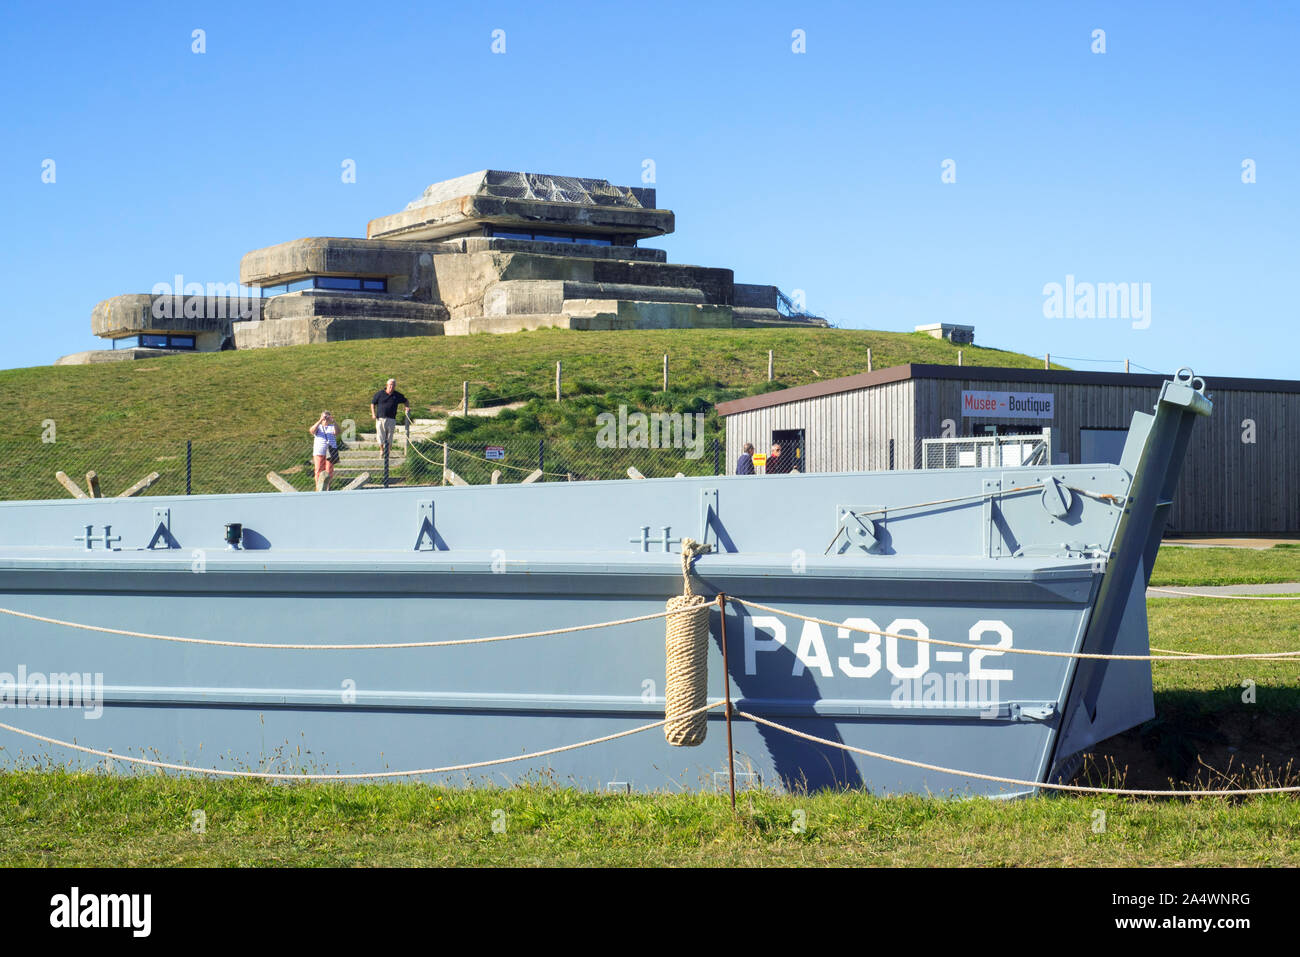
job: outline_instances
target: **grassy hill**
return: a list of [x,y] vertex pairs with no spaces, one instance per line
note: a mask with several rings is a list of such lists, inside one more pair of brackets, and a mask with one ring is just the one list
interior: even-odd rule
[[[194,440],[195,492],[266,490],[265,472],[290,470],[308,460],[308,428],[322,409],[369,427],[369,397],[392,375],[420,417],[459,406],[463,381],[469,381],[473,404],[526,399],[528,406],[497,421],[453,423],[453,440],[562,439],[580,429],[595,437],[595,414],[622,402],[643,410],[704,411],[721,400],[865,371],[867,350],[872,349],[875,369],[910,362],[956,364],[956,347],[923,334],[849,330],[780,330],[583,331],[551,330],[506,335],[364,341],[250,351],[186,355],[99,365],[0,370],[0,498],[60,497],[65,494],[52,478],[56,468],[77,476],[94,467],[104,477],[106,494],[117,494],[152,469],[164,473],[159,492],[184,491],[185,440]],[[1040,368],[1042,360],[1013,352],[966,346],[965,364]],[[565,400],[554,402],[555,362],[563,362]],[[671,392],[661,392],[663,353],[669,354]],[[774,350],[776,382],[767,382],[767,350]]]

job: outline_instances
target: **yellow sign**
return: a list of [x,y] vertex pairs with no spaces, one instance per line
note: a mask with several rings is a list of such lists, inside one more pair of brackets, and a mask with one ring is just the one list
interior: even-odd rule
[[753,464],[756,468],[764,468],[768,457],[765,453],[755,453],[751,456]]

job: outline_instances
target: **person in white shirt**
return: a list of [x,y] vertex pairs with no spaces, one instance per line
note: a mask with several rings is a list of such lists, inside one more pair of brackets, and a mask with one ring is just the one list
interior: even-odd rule
[[313,458],[315,483],[317,491],[329,490],[338,455],[337,448],[337,429],[330,411],[324,411],[309,431],[313,438]]

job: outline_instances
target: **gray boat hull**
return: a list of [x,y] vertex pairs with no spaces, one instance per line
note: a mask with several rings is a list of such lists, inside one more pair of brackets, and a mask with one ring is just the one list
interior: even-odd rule
[[[48,620],[1,615],[0,722],[62,741],[201,768],[349,773],[443,767],[551,749],[637,727],[663,718],[665,659],[663,619],[551,636],[453,647],[370,650],[272,650],[190,644],[88,631],[53,621],[220,641],[318,644],[441,641],[568,627],[657,613],[682,587],[680,540],[689,536],[713,547],[695,563],[694,589],[779,607],[778,615],[731,603],[726,616],[730,692],[738,708],[829,740],[938,766],[1031,782],[1007,784],[893,763],[802,740],[742,719],[733,724],[739,784],[781,788],[865,787],[879,793],[1019,795],[1068,773],[1081,750],[1153,716],[1149,662],[1080,666],[1076,658],[1015,655],[1014,649],[1147,654],[1144,586],[1191,419],[1210,404],[1186,383],[1169,384],[1153,416],[1137,415],[1122,465],[657,480],[295,494],[0,503],[0,608]],[[673,790],[726,788],[726,737],[719,709],[700,747],[672,748],[660,729],[506,765],[424,777],[443,783],[505,783],[544,777],[585,789]],[[103,767],[93,755],[0,730],[0,761]],[[722,617],[715,605],[710,621],[709,699],[723,697]],[[71,704],[53,700],[48,676],[75,674],[103,688]],[[852,631],[849,626],[960,643],[959,649]],[[225,547],[225,525],[243,525],[243,548]]]

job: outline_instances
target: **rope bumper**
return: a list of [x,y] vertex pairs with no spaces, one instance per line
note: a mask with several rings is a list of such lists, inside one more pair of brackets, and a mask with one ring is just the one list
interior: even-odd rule
[[665,738],[673,746],[698,746],[704,742],[707,729],[707,714],[700,710],[707,697],[707,663],[709,639],[709,618],[711,602],[704,597],[694,594],[690,583],[691,565],[696,556],[708,551],[709,547],[688,538],[682,541],[683,594],[669,599],[665,610],[669,613],[666,629]]

